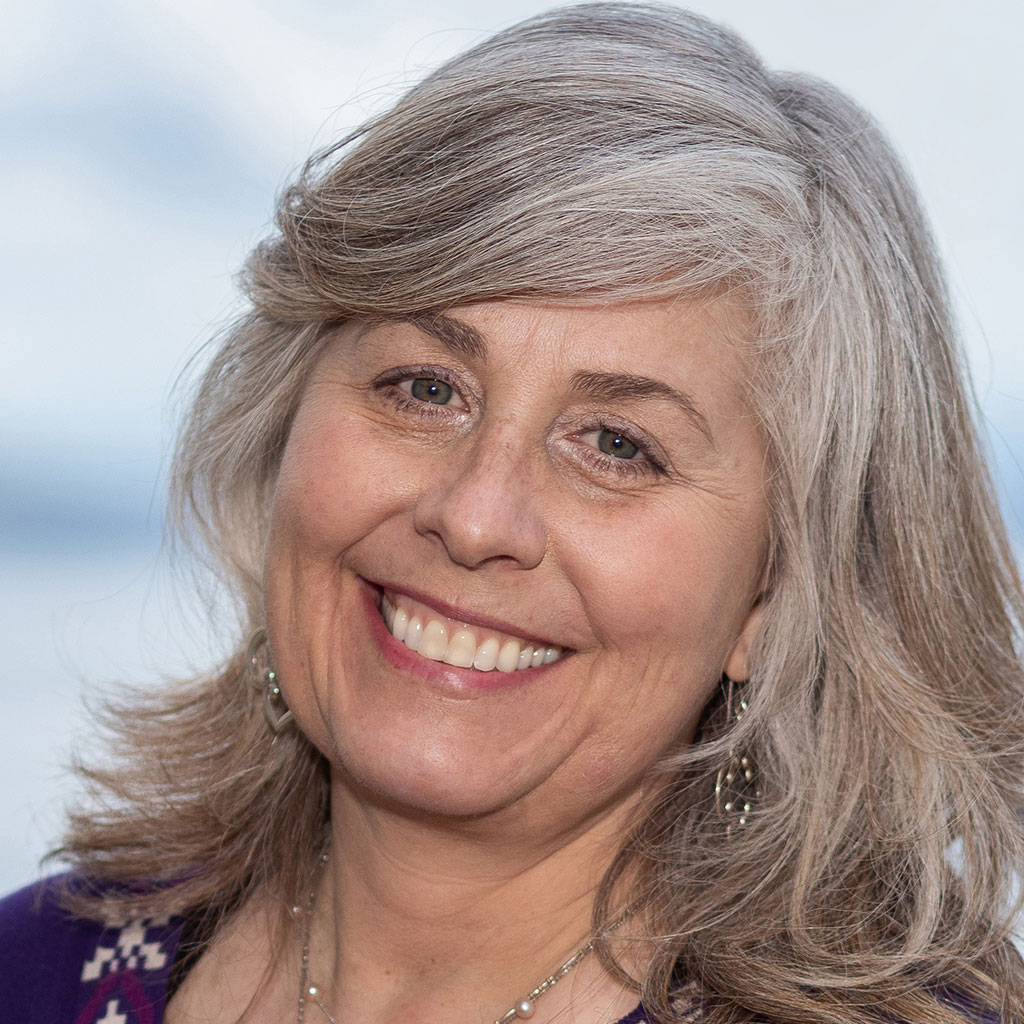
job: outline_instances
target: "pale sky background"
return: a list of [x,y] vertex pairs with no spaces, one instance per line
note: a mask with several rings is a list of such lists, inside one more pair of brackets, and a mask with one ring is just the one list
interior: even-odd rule
[[[185,628],[169,574],[157,567],[165,455],[174,424],[167,396],[188,358],[236,306],[231,275],[269,224],[274,196],[312,148],[384,104],[426,69],[488,33],[550,5],[526,2],[417,4],[380,0],[366,9],[347,0],[0,0],[0,302],[5,312],[0,328],[0,641],[4,734],[0,760],[0,892],[35,876],[37,859],[59,835],[61,805],[75,794],[61,768],[73,737],[88,745],[91,729],[78,695],[109,679],[147,680],[203,661],[202,624]],[[723,0],[690,6],[739,30],[773,66],[820,74],[847,90],[878,117],[902,152],[921,189],[949,269],[1008,518],[1019,551],[1024,547],[1024,349],[1021,340],[1024,131],[1024,6],[1007,0],[943,0]]]

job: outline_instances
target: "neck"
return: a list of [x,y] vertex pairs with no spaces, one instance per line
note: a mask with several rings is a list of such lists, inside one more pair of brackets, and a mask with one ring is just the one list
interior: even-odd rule
[[[409,813],[370,799],[345,779],[336,779],[332,789],[332,850],[321,879],[310,932],[310,971],[329,1007],[345,1008],[345,1018],[430,1024],[455,1020],[491,1024],[589,941],[594,894],[624,835],[631,807],[619,805],[602,809],[568,831],[520,808],[484,818],[450,821]],[[561,1012],[563,1020],[573,1020],[571,1007],[599,1002],[603,1019],[615,1019],[605,1009],[628,1011],[637,998],[607,976],[596,957],[588,957],[537,1002],[535,1024]]]

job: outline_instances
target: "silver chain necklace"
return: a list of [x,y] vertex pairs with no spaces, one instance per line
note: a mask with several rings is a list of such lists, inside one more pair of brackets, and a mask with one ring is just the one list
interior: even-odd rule
[[312,982],[309,972],[309,952],[311,921],[316,895],[316,884],[328,859],[328,851],[324,850],[318,862],[317,874],[308,896],[304,915],[303,908],[297,905],[291,909],[294,916],[303,915],[301,934],[301,952],[300,985],[297,1007],[297,1024],[304,1024],[307,998],[311,998],[330,1022],[330,1024],[338,1024],[337,1020],[324,1005],[319,987]]
[[[297,905],[292,908],[293,917],[302,915],[300,986],[297,1007],[296,1024],[304,1024],[307,1001],[311,999],[331,1024],[339,1023],[324,1004],[320,988],[311,979],[309,968],[309,955],[311,920],[316,896],[315,882],[310,891],[305,909]],[[517,1019],[527,1019],[533,1016],[537,999],[573,970],[593,949],[594,941],[592,937],[556,970],[541,982],[504,1014],[495,1020],[493,1024],[508,1024]],[[619,926],[635,911],[636,907],[632,907],[611,925],[613,929]],[[328,861],[328,851],[321,855],[318,865],[318,876]]]

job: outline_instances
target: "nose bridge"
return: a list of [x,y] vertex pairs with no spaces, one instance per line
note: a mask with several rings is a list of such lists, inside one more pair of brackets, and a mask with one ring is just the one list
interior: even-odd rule
[[504,421],[482,426],[461,444],[454,445],[438,456],[436,477],[420,497],[416,510],[416,526],[418,533],[435,535],[444,545],[453,561],[474,567],[493,559],[506,559],[524,568],[532,568],[542,560],[547,544],[547,536],[540,508],[533,463],[528,446],[521,443],[522,433],[512,421]]

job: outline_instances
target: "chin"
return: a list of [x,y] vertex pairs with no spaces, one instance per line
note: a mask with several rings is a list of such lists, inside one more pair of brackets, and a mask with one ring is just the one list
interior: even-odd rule
[[399,763],[364,765],[357,759],[349,757],[336,764],[332,772],[333,781],[348,791],[361,803],[370,803],[406,817],[448,819],[476,819],[504,811],[524,795],[511,785],[509,778],[495,779],[491,773],[479,773],[465,767],[423,760],[415,764]]

